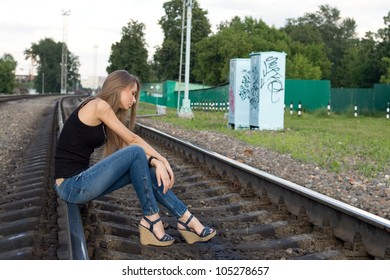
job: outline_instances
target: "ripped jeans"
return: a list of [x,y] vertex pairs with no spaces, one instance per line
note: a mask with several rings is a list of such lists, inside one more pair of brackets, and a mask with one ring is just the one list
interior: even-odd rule
[[65,179],[58,187],[56,183],[54,187],[60,198],[68,203],[82,204],[104,195],[108,194],[129,184],[132,184],[140,201],[143,215],[148,216],[159,212],[157,201],[166,208],[171,214],[177,218],[182,216],[186,212],[187,208],[179,198],[170,190],[165,194],[163,194],[163,186],[158,187],[156,175],[154,168],[149,168],[147,158],[145,152],[142,147],[134,145],[121,149],[93,165],[88,169],[75,176]]

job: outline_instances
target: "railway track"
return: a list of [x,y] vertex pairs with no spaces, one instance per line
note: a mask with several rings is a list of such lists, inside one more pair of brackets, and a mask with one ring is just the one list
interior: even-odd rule
[[[42,116],[40,124],[36,131],[37,136],[25,152],[21,160],[22,164],[13,172],[11,179],[7,180],[8,184],[2,191],[0,199],[0,259],[57,259],[58,233],[56,206],[57,208],[56,195],[53,189],[48,187],[52,184],[51,174],[52,172],[53,143],[55,143],[54,134],[56,125],[55,108],[54,104],[50,108],[46,109]],[[23,98],[20,96],[15,99],[15,97],[4,97],[0,100],[4,102]],[[35,98],[29,95],[28,98]]]
[[[26,198],[19,199],[13,193],[0,200],[0,259],[18,258],[53,259],[85,258],[94,259],[156,259],[173,260],[196,259],[200,260],[253,259],[390,259],[390,221],[383,219],[269,174],[229,159],[158,131],[138,124],[136,131],[168,159],[175,173],[175,192],[205,224],[215,227],[219,234],[208,243],[189,245],[184,242],[176,230],[176,221],[161,207],[163,220],[167,232],[177,239],[173,246],[161,248],[143,246],[139,244],[138,225],[142,215],[134,190],[130,186],[76,208],[72,205],[83,227],[77,230],[68,209],[69,205],[58,200],[52,190],[51,171],[51,160],[49,155],[40,162],[48,168],[39,176],[34,173],[27,175],[31,168],[21,169],[16,184],[11,189],[25,194]],[[24,201],[33,197],[28,191],[34,183],[33,178],[38,180],[45,194],[39,193],[35,213],[41,214],[27,219],[33,220],[31,228],[25,228],[26,221],[18,221],[15,217],[23,217],[28,210],[19,214],[7,202],[12,200],[26,208],[30,202]],[[79,101],[68,98],[70,103],[64,106],[64,113],[68,115]],[[79,237],[84,234],[85,240],[72,241],[72,232]],[[29,236],[18,242],[10,242],[17,236]],[[46,117],[52,121],[57,118],[54,112]],[[94,162],[98,159],[100,150],[94,154]],[[45,124],[45,130],[55,124]],[[12,227],[18,232],[3,229]],[[47,141],[55,141],[53,134]],[[54,148],[46,149],[50,155]],[[26,176],[32,181],[23,181]]]

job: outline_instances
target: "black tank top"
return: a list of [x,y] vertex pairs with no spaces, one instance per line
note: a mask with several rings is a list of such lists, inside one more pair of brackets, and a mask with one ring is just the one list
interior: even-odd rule
[[66,121],[61,132],[57,145],[57,148],[55,158],[55,165],[54,178],[68,178],[78,174],[89,168],[91,155],[94,151],[94,149],[104,145],[106,138],[105,127],[103,123],[96,126],[89,126],[80,121],[78,115],[79,111],[89,100],[80,105],[69,117]]

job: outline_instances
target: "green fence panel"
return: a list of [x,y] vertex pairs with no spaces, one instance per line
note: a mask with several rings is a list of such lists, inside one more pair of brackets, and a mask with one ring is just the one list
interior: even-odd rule
[[[390,85],[386,84],[375,84],[373,88],[368,89],[354,88],[331,88],[330,81],[326,80],[291,80],[287,79],[285,85],[285,102],[286,108],[290,107],[292,101],[295,111],[300,101],[303,110],[311,111],[327,107],[328,103],[331,102],[331,110],[335,112],[340,112],[353,110],[354,106],[358,106],[358,111],[365,113],[371,113],[377,111],[385,111],[390,100]],[[189,98],[193,109],[212,110],[228,110],[229,92],[229,84],[215,87],[209,87],[198,84],[190,84]],[[172,108],[177,108],[178,102],[179,83],[169,80],[162,83],[146,83],[141,86],[140,101],[165,106]],[[184,82],[180,87],[180,107],[184,98]]]
[[226,85],[215,87],[205,89],[201,89],[190,91],[189,95],[189,99],[193,102],[228,102],[229,97],[228,96],[229,85],[227,83]]
[[228,96],[229,88],[229,84],[205,89],[194,90],[189,92],[189,98],[191,102],[191,106],[193,109],[210,110],[228,110],[229,94]]
[[164,82],[163,87],[166,98],[166,102],[164,105],[168,107],[173,108],[177,107],[177,94],[175,94],[176,83],[177,82],[168,80],[169,81]]
[[341,112],[354,109],[354,106],[357,106],[358,112],[371,114],[380,111],[385,111],[386,109],[387,102],[390,102],[390,85],[384,84],[375,84],[373,88],[331,88],[331,97],[332,111]]
[[374,87],[374,107],[377,111],[381,111],[385,112],[387,107],[387,103],[390,103],[390,84],[375,84]]
[[331,91],[331,110],[335,112],[340,112],[349,110],[353,110],[352,103],[353,99],[352,96],[352,90],[346,89],[336,88],[332,88]]
[[[178,104],[178,93],[180,88],[180,100],[184,99],[184,83],[179,84],[177,81],[168,80],[162,83],[145,83],[141,85],[140,101],[168,107],[173,108],[177,108]],[[189,84],[190,95],[191,91],[194,91],[200,89],[206,89],[211,87],[199,84]]]
[[300,102],[303,110],[312,111],[321,108],[326,108],[330,100],[330,80],[291,80],[287,79],[285,85],[285,102],[286,108],[290,108],[290,104],[292,103],[295,110]]
[[352,102],[351,106],[357,106],[358,113],[363,113],[361,112],[368,113],[372,113],[374,110],[373,104],[374,90],[372,89],[354,89]]
[[354,107],[357,106],[359,112],[371,113],[373,110],[373,89],[361,88],[350,88],[346,89],[342,88],[333,88],[331,94],[331,105],[332,111],[336,112],[349,111],[354,110]]
[[154,104],[159,105],[165,105],[167,102],[167,96],[165,91],[164,93],[164,85],[166,82],[162,83],[147,83],[141,84],[140,99],[140,101]]

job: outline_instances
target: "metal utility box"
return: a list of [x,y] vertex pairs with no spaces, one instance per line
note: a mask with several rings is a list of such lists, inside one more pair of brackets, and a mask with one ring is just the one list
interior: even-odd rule
[[249,118],[250,84],[250,80],[251,58],[236,58],[230,60],[229,88],[229,106],[228,123],[232,128],[236,129],[240,129],[249,128]]
[[286,54],[283,52],[264,52],[252,53],[250,54],[251,66],[251,78],[250,111],[249,124],[251,129],[270,130],[277,130],[284,129],[284,109],[285,87],[285,78]]
[[156,105],[157,114],[160,115],[166,115],[166,106],[158,105]]

